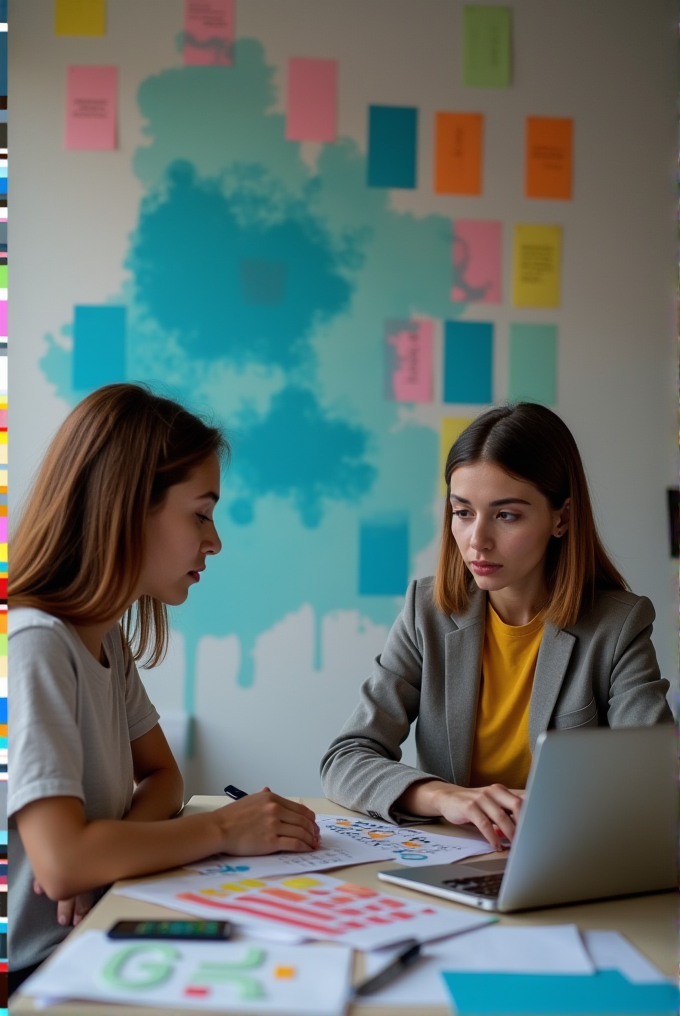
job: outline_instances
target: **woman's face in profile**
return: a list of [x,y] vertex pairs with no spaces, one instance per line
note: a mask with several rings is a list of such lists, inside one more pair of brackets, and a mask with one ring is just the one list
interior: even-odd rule
[[499,466],[490,462],[479,462],[458,467],[452,474],[450,484],[450,500],[453,513],[451,531],[465,563],[480,588],[489,591],[511,588],[518,589],[534,587],[538,578],[542,581],[546,551],[552,536],[562,536],[568,524],[568,501],[560,511],[555,511],[541,491],[529,482],[513,477]]

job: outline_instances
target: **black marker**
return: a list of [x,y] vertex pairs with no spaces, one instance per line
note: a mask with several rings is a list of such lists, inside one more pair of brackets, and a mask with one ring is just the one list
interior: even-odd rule
[[375,992],[389,983],[396,977],[407,969],[420,957],[421,943],[411,940],[399,954],[383,970],[354,987],[351,993],[351,997],[363,996]]
[[224,788],[224,793],[228,796],[234,800],[238,800],[248,795],[246,791],[241,790],[233,785],[229,785]]

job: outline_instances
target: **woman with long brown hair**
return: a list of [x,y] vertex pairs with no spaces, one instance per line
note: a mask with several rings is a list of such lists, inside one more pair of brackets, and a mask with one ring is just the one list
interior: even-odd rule
[[[651,638],[654,609],[646,597],[633,595],[609,558],[597,534],[584,470],[573,436],[557,414],[540,405],[523,403],[491,409],[479,417],[461,434],[449,452],[444,473],[448,490],[437,576],[411,582],[404,605],[371,676],[362,687],[358,706],[321,761],[325,795],[342,805],[397,822],[438,815],[455,824],[474,823],[495,849],[513,837],[536,739],[547,728],[644,726],[673,720],[666,698],[668,682],[661,678]],[[401,763],[401,746],[416,718],[417,769]]]
[[167,606],[181,604],[201,577],[208,558],[222,549],[213,518],[220,487],[220,463],[230,455],[223,433],[172,401],[136,384],[113,384],[95,391],[74,409],[57,432],[37,476],[11,544],[9,635],[11,710],[9,811],[10,911],[9,918],[10,992],[59,944],[78,915],[75,898],[117,880],[182,865],[218,851],[241,854],[312,850],[319,842],[313,812],[265,790],[209,814],[173,818],[183,806],[183,781],[135,667],[136,659],[153,666],[164,656],[168,633]]

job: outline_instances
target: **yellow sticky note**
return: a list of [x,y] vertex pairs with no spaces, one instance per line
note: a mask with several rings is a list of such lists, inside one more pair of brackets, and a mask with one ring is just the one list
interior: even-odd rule
[[106,19],[106,0],[55,0],[55,36],[88,36],[101,37],[105,35]]
[[281,884],[294,889],[305,889],[315,887],[321,885],[321,884],[316,878],[303,876],[301,877],[297,877],[284,880]]
[[444,417],[441,421],[440,450],[440,493],[445,496],[448,492],[446,483],[444,479],[445,469],[446,463],[450,449],[462,432],[472,423],[474,418],[448,417]]
[[560,306],[561,260],[561,249],[562,229],[558,226],[536,225],[516,225],[514,235],[513,268],[513,305],[519,307],[547,307],[556,308]]

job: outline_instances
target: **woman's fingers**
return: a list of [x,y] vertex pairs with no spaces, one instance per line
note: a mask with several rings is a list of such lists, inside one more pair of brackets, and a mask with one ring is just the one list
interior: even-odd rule
[[66,926],[72,924],[76,898],[70,898],[70,899],[59,901],[57,905],[57,921],[62,926]]

